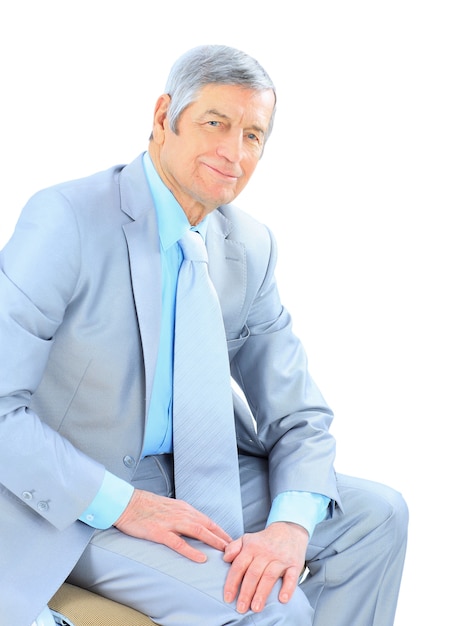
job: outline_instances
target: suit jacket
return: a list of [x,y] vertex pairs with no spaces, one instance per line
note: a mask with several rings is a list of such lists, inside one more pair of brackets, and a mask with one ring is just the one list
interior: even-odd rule
[[[98,492],[105,468],[130,482],[140,455],[157,355],[161,309],[160,260],[156,215],[141,160],[139,156],[133,163],[40,191],[26,204],[11,240],[1,253],[0,310],[0,502],[1,626],[29,625],[74,566],[94,531],[77,519]],[[268,457],[271,498],[285,490],[308,490],[338,498],[333,468],[334,442],[328,431],[332,415],[308,373],[304,350],[291,330],[291,318],[280,302],[274,278],[276,248],[270,230],[231,204],[212,212],[206,238],[211,276],[220,297],[227,337],[232,374],[247,399],[248,406],[235,395],[235,416],[239,451]]]

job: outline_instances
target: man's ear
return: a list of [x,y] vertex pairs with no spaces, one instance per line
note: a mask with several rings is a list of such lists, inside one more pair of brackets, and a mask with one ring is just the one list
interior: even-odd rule
[[155,106],[152,131],[153,139],[156,143],[162,144],[164,141],[165,132],[168,124],[167,114],[171,99],[168,94],[162,94],[158,99]]

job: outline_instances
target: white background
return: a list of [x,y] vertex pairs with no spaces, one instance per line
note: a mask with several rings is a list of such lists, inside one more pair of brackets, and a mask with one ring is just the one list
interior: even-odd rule
[[465,137],[464,57],[464,21],[458,1],[360,1],[236,0],[232,3],[204,2],[110,1],[25,0],[2,4],[0,11],[1,96],[0,101],[1,172],[0,247],[7,241],[23,203],[39,188],[131,160],[146,148],[154,104],[173,61],[189,47],[202,43],[225,43],[248,51],[266,67],[277,85],[279,103],[275,129],[254,178],[237,203],[273,228],[281,250],[278,277],[283,301],[294,316],[295,328],[307,347],[311,371],[336,414],[332,431],[338,439],[337,470],[389,483],[403,492],[411,509],[410,542],[395,626],[459,624],[462,619],[463,537],[461,521],[463,472],[464,372],[463,233]]

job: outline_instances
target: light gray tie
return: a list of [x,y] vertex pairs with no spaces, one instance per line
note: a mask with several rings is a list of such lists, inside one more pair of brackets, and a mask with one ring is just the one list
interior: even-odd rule
[[217,295],[209,276],[207,252],[202,236],[198,233],[190,230],[179,241],[184,257],[179,273],[176,301],[173,397],[173,448],[176,498],[185,500],[210,517],[235,538],[243,534],[242,511],[236,437],[233,412],[229,362],[223,321]]

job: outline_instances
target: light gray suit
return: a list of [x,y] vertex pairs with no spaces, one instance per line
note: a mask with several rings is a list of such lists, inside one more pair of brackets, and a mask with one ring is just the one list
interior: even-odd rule
[[[156,216],[140,157],[133,162],[78,181],[65,183],[36,194],[25,207],[13,237],[2,252],[0,282],[0,340],[1,344],[0,387],[0,502],[1,626],[27,626],[69,573],[92,536],[93,530],[76,520],[98,492],[105,468],[130,482],[139,461],[157,354],[161,310],[160,261]],[[211,276],[221,300],[233,375],[243,390],[259,427],[256,433],[250,411],[236,398],[237,441],[240,451],[269,458],[269,486],[271,498],[284,490],[302,490],[326,494],[334,501],[340,502],[333,462],[334,441],[327,431],[333,416],[308,374],[304,349],[292,333],[290,317],[281,304],[274,281],[275,247],[270,231],[234,206],[221,207],[211,215],[207,236]]]

